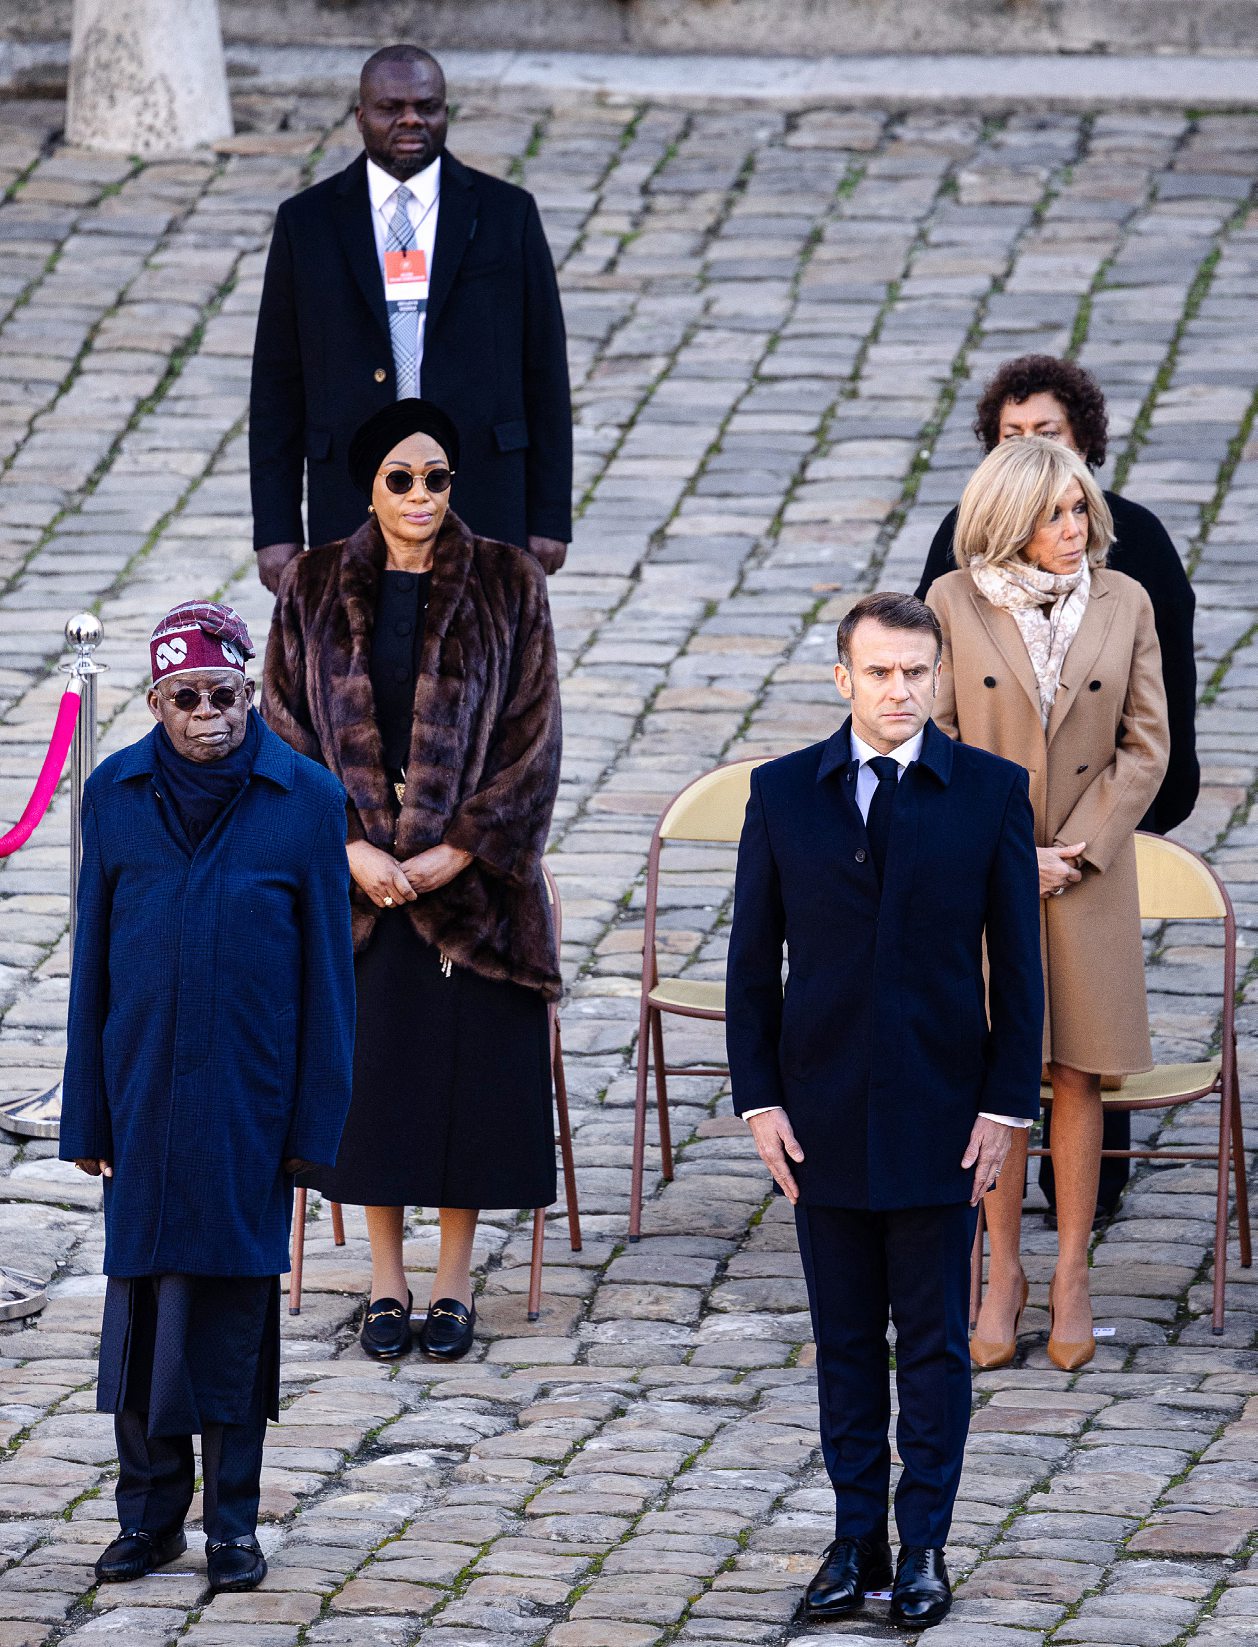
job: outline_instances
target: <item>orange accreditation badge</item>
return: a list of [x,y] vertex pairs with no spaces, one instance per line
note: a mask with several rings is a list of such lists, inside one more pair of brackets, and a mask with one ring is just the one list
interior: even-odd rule
[[404,251],[388,251],[384,252],[385,274],[385,294],[387,302],[426,302],[429,282],[426,257],[422,248]]

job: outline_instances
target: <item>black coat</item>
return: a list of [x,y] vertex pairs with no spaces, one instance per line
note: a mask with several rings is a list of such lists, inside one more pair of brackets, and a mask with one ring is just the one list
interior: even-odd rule
[[[1195,742],[1196,678],[1193,632],[1195,596],[1173,542],[1159,519],[1148,509],[1118,494],[1105,492],[1117,535],[1106,564],[1141,584],[1150,597],[1161,654],[1171,744],[1169,764],[1159,792],[1139,828],[1164,834],[1189,817],[1196,803],[1201,780]],[[945,518],[934,536],[916,595],[922,600],[936,579],[957,568],[952,546],[957,516],[956,507]]]
[[[459,428],[462,449],[451,504],[476,535],[525,546],[529,535],[571,539],[572,427],[564,326],[554,268],[534,200],[527,192],[461,164],[447,153],[441,162],[441,188],[421,366],[420,393],[446,410]],[[342,172],[283,202],[277,216],[259,308],[250,403],[250,458],[255,547],[304,540],[301,512],[303,465],[308,468],[309,541],[314,546],[350,536],[366,519],[366,501],[350,482],[345,462],[350,438],[365,418],[398,397],[385,301],[373,235],[365,155]]]
[[[739,851],[727,974],[727,1043],[735,1111],[782,1104],[806,1156],[793,1170],[808,1204],[884,1210],[968,1202],[974,1174],[959,1164],[979,1112],[1034,1118],[1039,1112],[1043,1003],[1037,866],[1027,774],[1020,766],[951,740],[930,722],[920,757],[899,781],[881,890],[857,802],[848,723],[831,737],[755,770]],[[985,1008],[984,937],[990,962],[990,1004]],[[791,962],[784,994],[781,979],[783,944]]]

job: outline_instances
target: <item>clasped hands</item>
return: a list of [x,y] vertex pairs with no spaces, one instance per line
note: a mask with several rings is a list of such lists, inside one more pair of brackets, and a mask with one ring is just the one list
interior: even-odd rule
[[1069,885],[1080,882],[1082,873],[1078,860],[1086,849],[1087,842],[1080,842],[1072,845],[1055,845],[1037,849],[1040,897],[1056,896],[1064,892]]
[[437,890],[457,877],[472,860],[472,853],[441,843],[401,862],[385,851],[363,840],[349,843],[347,850],[351,875],[355,882],[377,907],[385,908],[415,901],[419,895]]
[[[747,1122],[760,1157],[792,1207],[799,1201],[799,1189],[788,1162],[802,1162],[805,1158],[785,1110],[779,1106],[749,1117]],[[965,1169],[975,1168],[970,1204],[974,1206],[993,1187],[1011,1146],[1014,1128],[980,1115],[976,1120],[960,1165]]]

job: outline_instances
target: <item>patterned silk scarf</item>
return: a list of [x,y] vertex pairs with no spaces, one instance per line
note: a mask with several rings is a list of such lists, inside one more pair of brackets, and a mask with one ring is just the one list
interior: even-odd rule
[[1066,655],[1082,621],[1090,596],[1090,568],[1086,557],[1076,573],[1065,575],[1050,574],[1018,558],[995,566],[975,562],[968,568],[979,593],[992,605],[1009,613],[1016,623],[1027,650],[1037,680],[1043,728],[1047,730]]

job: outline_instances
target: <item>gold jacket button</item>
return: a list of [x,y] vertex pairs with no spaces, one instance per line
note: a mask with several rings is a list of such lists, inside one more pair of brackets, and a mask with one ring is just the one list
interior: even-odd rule
[[378,367],[374,370],[373,375],[375,382],[382,384],[387,380],[387,369],[383,367]]

